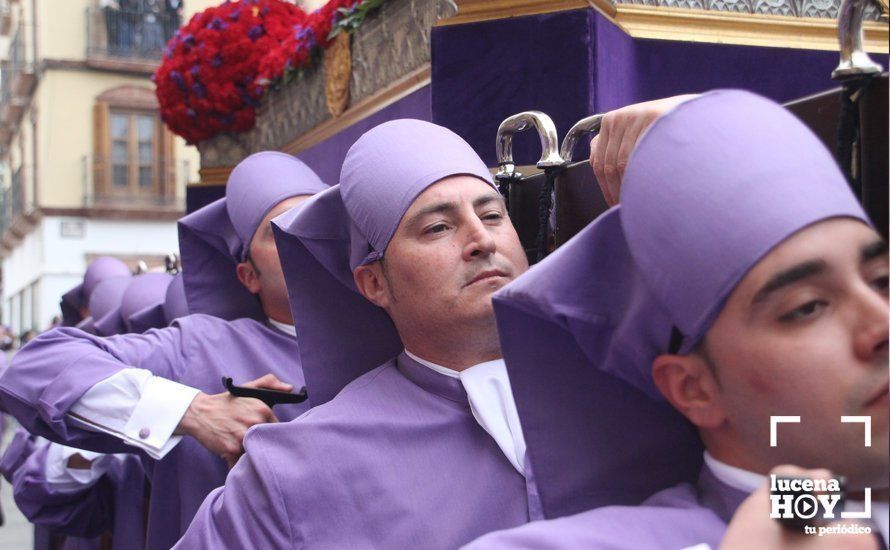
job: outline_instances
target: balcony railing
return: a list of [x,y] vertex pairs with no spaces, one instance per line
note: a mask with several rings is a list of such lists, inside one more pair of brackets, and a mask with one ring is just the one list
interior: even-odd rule
[[12,79],[10,63],[3,63],[0,67],[0,154],[1,156],[15,133],[24,110],[27,99],[16,96],[13,92]]
[[180,26],[180,17],[178,13],[170,11],[126,11],[108,7],[104,8],[93,6],[86,10],[87,32],[87,59],[106,59],[124,61],[156,62],[160,60],[166,44]]
[[86,155],[81,158],[82,170],[83,198],[82,207],[87,208],[105,208],[143,210],[182,211],[185,207],[184,190],[190,176],[190,164],[187,160],[169,161],[162,159],[153,168],[158,171],[153,176],[149,185],[140,185],[147,182],[133,181],[119,187],[110,182],[96,181],[97,174],[106,174],[110,163],[102,157],[93,155]]
[[9,103],[11,99],[11,69],[8,63],[3,63],[0,67],[0,105],[5,105]]
[[12,223],[11,202],[11,196],[12,192],[11,188],[0,188],[0,239],[4,235]]
[[26,186],[25,167],[19,167],[12,175],[10,179],[10,185],[4,188],[0,188],[0,239],[4,236],[7,230],[13,226],[19,216],[26,216],[32,213],[33,209],[33,205],[30,198],[27,193]]
[[10,194],[11,219],[15,219],[15,217],[25,212],[25,193],[23,181],[23,168],[19,167],[13,174],[11,179]]
[[36,82],[36,74],[32,48],[33,30],[31,26],[20,23],[10,44],[9,53],[8,69],[10,90],[11,96],[27,97],[34,89]]

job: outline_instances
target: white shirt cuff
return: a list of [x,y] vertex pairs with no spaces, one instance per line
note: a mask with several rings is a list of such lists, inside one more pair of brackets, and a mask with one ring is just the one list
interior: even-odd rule
[[163,458],[180,440],[182,436],[174,436],[173,433],[199,390],[159,377],[153,377],[145,384],[141,397],[124,428],[124,441],[142,449],[153,458],[158,459]]
[[178,443],[182,436],[172,436],[182,417],[199,390],[156,376],[143,369],[127,368],[98,383],[85,393],[71,408],[69,416],[88,430],[111,434],[125,442],[141,449],[154,459],[161,459]]
[[[46,481],[55,491],[63,493],[73,493],[95,484],[105,473],[112,462],[120,458],[115,455],[105,455],[58,444],[52,443],[47,451],[45,467]],[[91,461],[90,469],[79,469],[67,468],[68,460],[77,453],[85,459]]]

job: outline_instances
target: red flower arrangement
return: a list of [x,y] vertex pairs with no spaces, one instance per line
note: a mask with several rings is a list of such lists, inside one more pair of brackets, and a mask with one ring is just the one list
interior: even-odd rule
[[309,15],[299,7],[281,0],[241,0],[229,1],[196,14],[168,43],[162,63],[153,77],[160,106],[161,117],[170,130],[192,143],[208,139],[221,132],[240,132],[250,130],[255,124],[255,110],[266,89],[292,71],[310,65],[316,51],[327,46],[334,35],[342,30],[352,31],[358,26],[366,13],[380,4],[382,0],[334,0]]

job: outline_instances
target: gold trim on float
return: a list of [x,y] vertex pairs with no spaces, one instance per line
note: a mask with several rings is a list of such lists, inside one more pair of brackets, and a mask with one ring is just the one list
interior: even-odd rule
[[[539,0],[457,0],[458,14],[438,22],[436,26],[443,26],[586,8],[594,8],[629,35],[635,38],[757,46],[781,47],[816,50],[839,51],[836,20],[829,18],[803,18],[784,16],[625,4],[613,4],[608,0],[571,0],[561,1]],[[871,53],[890,53],[888,24],[866,20],[863,26],[865,34],[864,48]]]
[[[667,8],[618,4],[614,18],[624,31],[636,38],[660,39],[756,46],[782,47],[815,50],[839,51],[836,20],[825,18],[801,18],[785,16],[757,14],[746,14],[693,9]],[[888,25],[867,20],[863,25],[865,35],[864,46],[869,53],[886,53],[890,52]]]
[[229,175],[234,168],[234,166],[227,166],[223,167],[199,168],[198,172],[200,180],[195,182],[189,182],[186,187],[203,187],[225,185]]
[[352,105],[338,117],[329,119],[298,136],[283,147],[280,151],[295,155],[335,135],[350,126],[370,116],[416,91],[430,84],[431,78],[431,69],[428,63],[420,68],[410,73],[368,97]]

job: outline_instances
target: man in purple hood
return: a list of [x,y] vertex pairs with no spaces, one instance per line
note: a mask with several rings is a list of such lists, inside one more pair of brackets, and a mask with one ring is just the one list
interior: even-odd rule
[[[494,296],[499,331],[545,515],[554,519],[483,537],[468,548],[718,548],[733,515],[746,497],[772,480],[767,476],[779,464],[825,469],[847,478],[849,494],[846,508],[887,547],[888,525],[888,244],[874,231],[828,151],[801,122],[780,106],[746,91],[712,92],[682,104],[655,122],[633,152],[622,183],[621,202],[521,279]],[[603,466],[619,459],[626,470],[617,480],[631,488],[656,457],[668,459],[688,480],[657,493],[637,507],[612,506],[569,515],[598,505],[591,495],[616,478]],[[629,452],[633,440],[670,429],[686,442],[686,454],[673,454],[668,448],[646,456]],[[602,407],[616,396],[642,410],[663,406],[661,415],[612,414]],[[782,535],[764,508],[760,523]],[[698,460],[689,461],[688,449],[699,450]]]
[[274,222],[300,344],[300,355],[313,408],[296,422],[253,428],[245,439],[247,452],[222,487],[209,496],[178,547],[359,548],[454,548],[488,531],[522,524],[542,516],[499,344],[490,300],[493,293],[528,269],[525,256],[488,169],[464,140],[445,128],[417,120],[395,120],[371,129],[352,146],[343,164],[340,184],[311,198],[300,212],[288,212]]
[[123,262],[115,258],[104,256],[93,260],[87,268],[82,282],[65,293],[60,302],[60,306],[62,313],[62,325],[67,326],[75,326],[90,314],[88,304],[94,290],[99,283],[108,278],[132,275],[129,269]]
[[147,459],[146,469],[152,481],[147,548],[169,548],[185,529],[207,493],[223,483],[229,466],[241,454],[243,433],[253,424],[295,417],[307,409],[307,404],[281,405],[274,413],[260,400],[233,397],[223,390],[221,378],[228,375],[241,385],[255,378],[251,385],[286,391],[304,384],[287,291],[268,221],[327,187],[309,168],[293,157],[276,151],[253,154],[236,166],[229,178],[226,197],[180,220],[180,238],[185,292],[190,315],[177,319],[171,327],[135,335],[100,338],[67,328],[47,332],[18,353],[11,366],[0,378],[0,401],[31,432],[71,446],[109,453],[139,450]]

